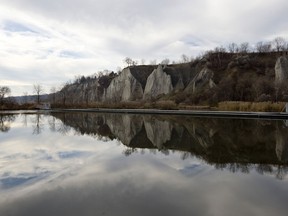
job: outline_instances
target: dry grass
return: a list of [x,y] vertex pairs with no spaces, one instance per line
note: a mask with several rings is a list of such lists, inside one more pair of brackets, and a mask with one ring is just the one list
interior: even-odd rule
[[178,109],[177,104],[173,101],[169,101],[170,100],[166,101],[159,101],[155,102],[154,106],[155,106],[156,109],[169,110],[173,110]]
[[88,107],[86,105],[86,108],[104,108],[119,109],[139,109],[144,108],[144,105],[145,103],[141,101],[126,101],[128,102],[111,103],[93,103],[88,105]]
[[178,107],[180,110],[208,110],[213,109],[209,106],[207,105],[193,105],[179,104]]
[[240,102],[228,101],[226,102],[222,102],[218,103],[218,110],[225,111],[243,111],[262,112],[281,112],[284,106],[285,106],[285,102],[280,102],[276,103],[270,102]]
[[[72,104],[67,104],[66,103],[65,108],[101,108],[120,109],[169,109],[177,109],[177,104],[173,101],[159,101],[155,102],[135,101],[126,101],[128,102],[108,103],[89,103],[88,105],[84,104],[76,104],[70,105]],[[63,108],[63,104],[62,106],[58,104],[59,105],[53,106],[51,107],[53,108]]]

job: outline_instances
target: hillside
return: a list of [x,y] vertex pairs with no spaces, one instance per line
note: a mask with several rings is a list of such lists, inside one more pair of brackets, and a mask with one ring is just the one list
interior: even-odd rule
[[288,101],[288,60],[286,54],[281,52],[257,53],[239,53],[211,52],[191,62],[179,64],[159,65],[149,65],[131,66],[124,69],[118,74],[112,72],[108,74],[97,77],[89,78],[89,77],[65,86],[51,98],[55,100],[50,102],[65,105],[89,105],[97,103],[115,103],[137,101],[137,102],[170,101],[183,104],[199,105],[216,104],[222,101]]

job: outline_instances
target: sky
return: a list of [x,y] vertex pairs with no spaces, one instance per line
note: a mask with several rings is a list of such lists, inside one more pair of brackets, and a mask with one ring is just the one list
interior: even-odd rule
[[217,46],[225,46],[232,42],[238,43],[247,42],[254,44],[260,41],[270,41],[279,36],[287,39],[288,35],[287,21],[288,17],[287,9],[288,5],[288,0],[244,0],[240,1],[224,0],[123,0],[13,0],[1,0],[0,9],[0,86],[10,86],[13,95],[33,94],[33,84],[41,84],[47,94],[52,87],[60,88],[67,81],[74,80],[75,76],[81,75],[88,76],[107,69],[113,71],[125,67],[124,58],[129,57],[140,62],[143,58],[147,64],[154,60],[158,62],[166,58],[179,62],[182,54],[193,57]]

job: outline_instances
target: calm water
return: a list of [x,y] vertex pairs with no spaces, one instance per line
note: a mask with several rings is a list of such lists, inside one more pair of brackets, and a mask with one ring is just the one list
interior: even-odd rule
[[117,215],[121,216],[156,215],[181,215],[229,216],[258,215],[288,215],[288,123],[283,121],[200,118],[169,116],[80,113],[24,114],[0,114],[0,215],[7,216],[64,216]]

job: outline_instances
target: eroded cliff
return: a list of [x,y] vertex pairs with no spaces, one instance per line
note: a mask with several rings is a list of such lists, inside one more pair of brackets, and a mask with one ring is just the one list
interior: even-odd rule
[[[149,102],[157,100],[173,100],[177,103],[190,103],[194,104],[203,103],[212,103],[224,101],[259,101],[276,100],[285,100],[288,96],[288,91],[285,87],[288,82],[288,59],[280,53],[250,53],[246,54],[230,53],[213,53],[205,55],[202,59],[197,59],[189,63],[165,65],[151,65],[131,66],[124,69],[118,74],[112,73],[106,76],[88,80],[88,81],[66,85],[62,90],[57,93],[57,101],[63,104],[85,104],[101,102],[117,103],[131,101],[142,101]],[[281,89],[277,88],[281,83]]]
[[104,96],[104,100],[108,102],[114,102],[127,101],[138,100],[142,99],[143,95],[143,89],[140,82],[133,76],[129,68],[125,68],[117,77],[113,79],[109,86],[105,91]]
[[150,75],[147,80],[146,86],[145,87],[143,99],[147,99],[150,100],[155,98],[159,95],[163,94],[164,95],[169,93],[172,92],[173,88],[172,83],[171,76],[167,74],[163,71],[163,66],[161,65],[159,65]]

